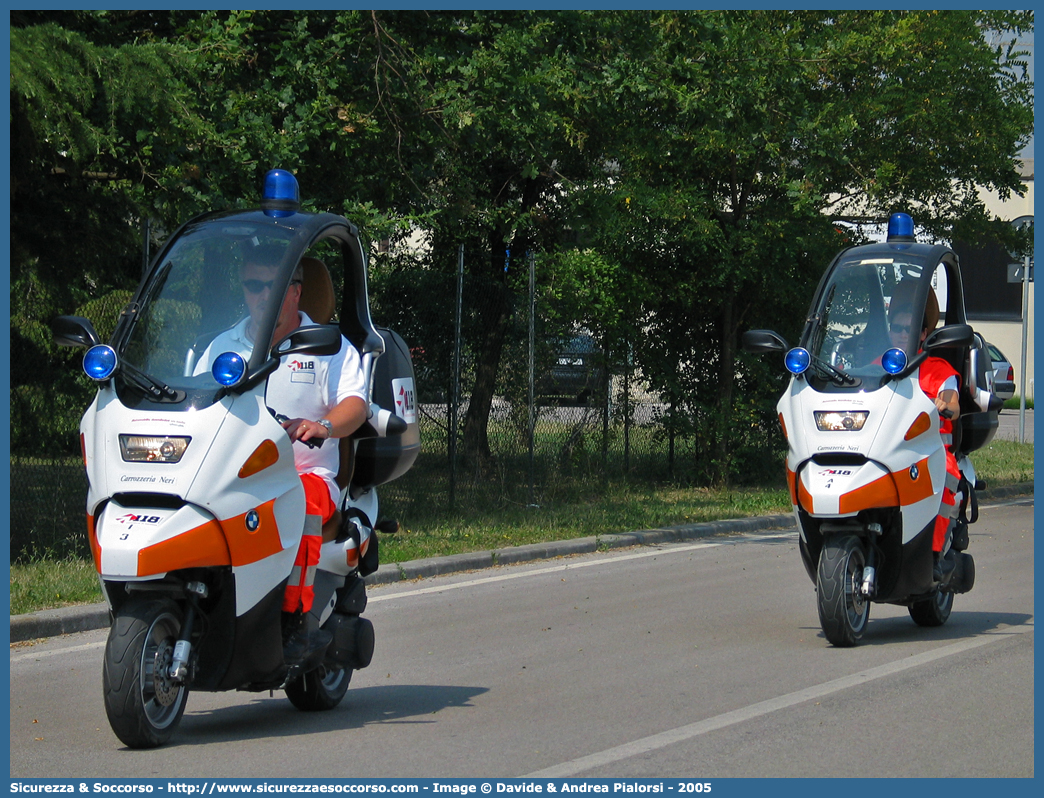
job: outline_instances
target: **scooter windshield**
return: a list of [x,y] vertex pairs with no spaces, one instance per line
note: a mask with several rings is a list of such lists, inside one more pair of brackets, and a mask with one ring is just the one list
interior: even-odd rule
[[930,290],[932,270],[923,258],[891,248],[857,248],[844,255],[834,266],[820,291],[802,343],[815,359],[857,379],[851,386],[864,390],[879,386],[885,374],[882,359],[886,351],[893,348],[903,349],[910,359],[919,350],[921,322],[924,315],[925,297]]
[[[214,359],[223,352],[234,351],[250,364],[258,340],[268,341],[289,278],[284,262],[291,233],[266,223],[254,225],[243,220],[206,221],[186,228],[172,244],[140,297],[134,320],[122,346],[121,358],[150,380],[195,396],[210,395],[212,400],[219,385],[211,371]],[[253,361],[266,357],[262,351]]]

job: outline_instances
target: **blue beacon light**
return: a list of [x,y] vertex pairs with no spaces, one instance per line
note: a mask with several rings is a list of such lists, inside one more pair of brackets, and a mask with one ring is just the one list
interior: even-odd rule
[[887,373],[893,375],[900,373],[906,366],[908,361],[906,353],[901,349],[897,348],[893,348],[886,351],[882,357],[882,366]]
[[892,213],[889,219],[888,226],[888,241],[909,242],[915,242],[914,231],[914,223],[912,218],[909,214],[903,213]]
[[811,360],[810,353],[805,349],[801,347],[795,347],[788,351],[785,356],[784,360],[786,368],[793,374],[798,375],[806,371],[810,364]]
[[234,352],[225,352],[220,354],[215,358],[212,368],[212,375],[219,384],[226,387],[232,387],[241,381],[246,372],[246,363],[242,356]]
[[271,217],[280,218],[292,216],[298,211],[300,206],[298,182],[291,172],[280,169],[272,169],[265,174],[261,203],[261,207],[265,214]]
[[85,353],[82,366],[86,374],[92,379],[100,382],[109,379],[117,367],[118,359],[114,350],[110,345],[100,344],[92,347]]

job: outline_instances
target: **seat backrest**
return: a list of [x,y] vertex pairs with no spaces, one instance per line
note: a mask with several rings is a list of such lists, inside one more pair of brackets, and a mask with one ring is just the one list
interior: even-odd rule
[[317,324],[329,324],[336,310],[336,302],[332,280],[325,264],[320,259],[309,257],[302,257],[300,261],[304,272],[301,298],[299,304],[300,310],[304,312]]
[[[304,312],[317,324],[330,324],[336,309],[336,298],[330,273],[324,262],[316,258],[304,257],[300,260],[304,273],[301,298],[299,304],[299,309]],[[342,489],[348,487],[353,469],[355,441],[351,437],[338,440],[340,467],[335,480]]]

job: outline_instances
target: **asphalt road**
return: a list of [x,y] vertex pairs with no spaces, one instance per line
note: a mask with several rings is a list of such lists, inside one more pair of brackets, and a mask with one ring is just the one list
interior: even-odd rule
[[1024,443],[1034,443],[1034,409],[1026,409],[1024,421],[1022,419],[1022,415],[1019,409],[1004,410],[999,414],[996,438],[1011,441],[1020,442],[1020,431]]
[[913,624],[904,608],[875,604],[862,646],[850,650],[830,647],[819,630],[813,587],[798,559],[795,532],[767,533],[599,553],[375,587],[368,612],[377,630],[377,648],[371,668],[356,673],[344,703],[329,713],[301,714],[280,694],[194,693],[174,742],[146,752],[125,750],[108,727],[101,699],[102,630],[69,635],[11,649],[10,769],[12,777],[138,777],[142,778],[305,777],[685,776],[693,779],[766,776],[1033,777],[1033,499],[985,507],[971,537],[978,573],[975,590],[956,599],[954,614],[944,628],[922,629]]

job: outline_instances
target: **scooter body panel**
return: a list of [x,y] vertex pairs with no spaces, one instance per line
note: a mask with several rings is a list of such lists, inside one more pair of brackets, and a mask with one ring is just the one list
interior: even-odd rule
[[[375,368],[388,346],[370,320],[366,254],[355,226],[339,215],[300,211],[297,183],[290,173],[275,169],[266,176],[261,208],[205,213],[180,226],[161,249],[104,344],[89,319],[64,315],[51,324],[57,344],[86,347],[83,369],[99,388],[82,420],[80,441],[88,480],[86,516],[90,548],[114,621],[106,648],[103,682],[107,714],[115,734],[131,748],[152,747],[168,740],[182,715],[188,690],[284,690],[299,709],[329,709],[341,700],[353,669],[367,667],[373,648],[373,625],[365,618],[365,586],[357,571],[377,565],[376,538],[357,535],[354,566],[344,543],[326,543],[315,581],[316,605],[300,619],[283,612],[286,584],[309,574],[296,564],[303,533],[317,526],[315,516],[307,516],[303,485],[295,463],[295,447],[304,468],[329,477],[347,463],[305,452],[306,441],[294,443],[266,405],[267,382],[285,358],[305,353],[328,357],[351,345],[360,355],[364,379],[354,392],[373,402]],[[370,534],[378,506],[372,488],[408,471],[419,451],[419,428],[403,407],[399,424],[389,422],[396,412],[380,406],[381,424],[365,424],[354,436],[382,439],[355,462],[361,475],[340,511],[350,515],[354,497]],[[406,343],[387,331],[398,355],[379,373],[383,392],[413,384],[412,364]],[[295,290],[303,324],[286,330],[282,310],[289,291]],[[333,640],[324,644],[319,624],[326,624]],[[296,643],[307,637],[304,654]],[[339,305],[335,285],[343,285]]]
[[[984,446],[995,426],[997,407],[983,386],[989,361],[984,340],[967,324],[960,267],[956,253],[944,244],[919,242],[910,216],[898,212],[889,219],[887,239],[841,250],[826,269],[806,313],[798,345],[791,348],[783,337],[771,330],[751,330],[743,335],[743,349],[754,354],[779,353],[792,376],[776,407],[788,447],[786,470],[789,492],[799,531],[799,550],[805,570],[816,585],[820,623],[832,645],[851,646],[863,635],[871,601],[908,605],[912,619],[922,626],[938,626],[949,618],[953,594],[967,592],[974,584],[974,562],[967,552],[966,503],[974,504],[974,471],[958,464],[964,478],[955,490],[956,505],[942,503],[949,476],[947,446],[960,455]],[[959,417],[943,437],[937,399],[945,403],[947,418]],[[940,552],[934,546],[939,517],[947,518],[947,534]]]
[[[878,591],[874,600],[892,601],[929,593],[933,587],[931,532],[942,501],[946,456],[935,405],[921,391],[914,375],[872,391],[839,394],[816,391],[804,378],[795,377],[776,407],[787,431],[788,445],[787,467],[794,511],[802,541],[800,553],[810,578],[815,582],[819,554],[825,536],[835,530],[849,530],[864,537],[884,554],[877,575]],[[820,430],[815,413],[867,413],[861,430]],[[880,527],[880,533],[868,533],[869,523]]]
[[[946,456],[939,428],[938,411],[919,388],[914,375],[871,392],[832,394],[818,392],[803,378],[795,377],[776,407],[788,432],[787,467],[793,507],[805,511],[811,518],[854,518],[867,509],[902,507],[906,530],[904,544],[936,516],[941,502]],[[850,412],[867,414],[861,430],[819,430],[815,413]]]
[[[230,566],[238,576],[236,615],[244,614],[277,585],[283,583],[292,567],[303,529],[304,493],[293,462],[291,445],[280,425],[263,409],[263,386],[192,412],[143,412],[114,401],[98,401],[88,411],[80,430],[94,444],[86,459],[93,496],[111,497],[93,520],[95,557],[102,579],[109,581],[139,581],[162,578],[168,572],[190,568]],[[121,453],[120,435],[190,438],[180,462],[127,462]],[[269,464],[253,472],[247,461],[263,445],[274,453]],[[95,428],[109,431],[105,436],[90,434]]]

